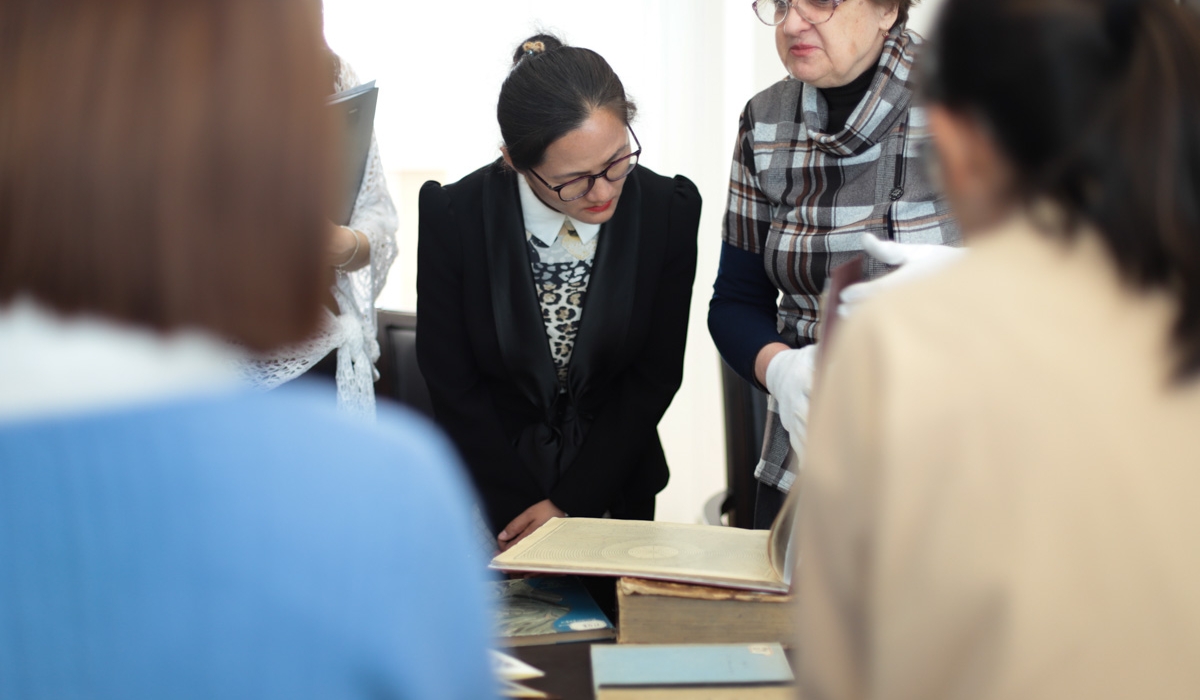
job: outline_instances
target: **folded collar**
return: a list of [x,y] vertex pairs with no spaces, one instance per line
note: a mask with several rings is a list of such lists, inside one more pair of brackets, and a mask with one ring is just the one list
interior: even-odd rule
[[548,206],[535,194],[523,175],[518,174],[518,184],[525,229],[542,243],[549,246],[556,240],[565,220],[569,221],[571,226],[576,232],[584,243],[590,243],[599,232],[601,225],[580,222]]
[[61,316],[26,298],[0,308],[0,369],[0,423],[16,419],[42,418],[114,408],[170,398],[228,390],[238,385],[242,359],[232,347],[200,331],[178,332],[166,335],[92,316]]

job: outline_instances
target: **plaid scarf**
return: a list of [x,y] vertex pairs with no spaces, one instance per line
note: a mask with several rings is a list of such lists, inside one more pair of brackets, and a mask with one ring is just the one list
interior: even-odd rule
[[[923,166],[929,141],[924,111],[913,106],[913,58],[924,40],[901,25],[888,34],[872,85],[840,133],[824,133],[829,109],[818,89],[788,77],[752,98],[743,112],[733,162],[723,239],[731,245],[763,256],[765,272],[782,294],[779,310],[779,331],[787,343],[795,348],[815,342],[819,298],[832,269],[861,251],[861,236],[869,231],[882,239],[909,243],[960,244],[961,234]],[[787,492],[795,477],[787,435],[780,425],[772,398],[757,479]],[[875,276],[886,270],[868,261],[867,276]]]

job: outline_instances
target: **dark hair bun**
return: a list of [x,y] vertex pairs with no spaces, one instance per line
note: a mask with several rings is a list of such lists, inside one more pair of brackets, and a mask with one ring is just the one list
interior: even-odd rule
[[517,65],[525,58],[542,54],[546,52],[561,48],[565,45],[562,41],[553,35],[543,33],[539,33],[527,39],[518,46],[513,56],[513,67]]

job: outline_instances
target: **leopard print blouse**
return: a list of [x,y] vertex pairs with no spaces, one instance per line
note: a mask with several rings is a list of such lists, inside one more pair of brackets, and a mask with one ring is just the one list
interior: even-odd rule
[[563,226],[554,242],[547,245],[527,232],[527,248],[550,349],[556,368],[560,392],[565,391],[567,375],[574,343],[582,317],[583,309],[599,237],[584,243],[568,221]]

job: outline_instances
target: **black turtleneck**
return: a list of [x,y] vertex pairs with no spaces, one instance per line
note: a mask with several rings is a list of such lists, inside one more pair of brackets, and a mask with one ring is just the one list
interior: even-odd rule
[[825,98],[828,109],[828,118],[825,133],[835,134],[843,130],[850,116],[866,94],[878,69],[878,63],[846,85],[836,87],[820,89],[820,94]]

